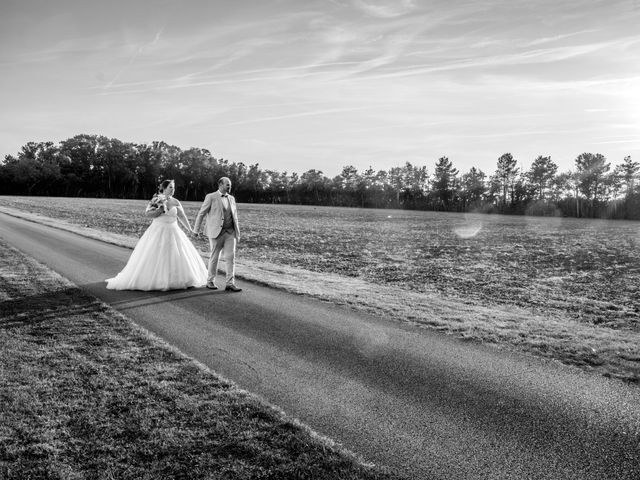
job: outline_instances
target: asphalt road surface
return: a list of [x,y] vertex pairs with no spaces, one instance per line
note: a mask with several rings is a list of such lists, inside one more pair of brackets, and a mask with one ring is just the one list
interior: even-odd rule
[[103,282],[123,268],[131,250],[0,213],[0,238],[40,261],[217,372],[363,457],[367,461],[392,468],[412,479],[640,479],[640,389],[551,362],[456,340],[427,330],[353,312],[337,306],[242,281],[242,293],[195,289],[167,292],[107,291]]

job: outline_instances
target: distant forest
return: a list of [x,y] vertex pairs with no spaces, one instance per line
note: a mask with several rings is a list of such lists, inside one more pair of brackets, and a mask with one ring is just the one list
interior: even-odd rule
[[444,155],[436,161],[433,170],[409,162],[385,171],[371,168],[361,172],[351,165],[344,166],[340,174],[330,179],[320,170],[312,169],[302,173],[261,169],[258,163],[251,165],[215,158],[207,149],[193,148],[184,150],[160,141],[149,144],[135,144],[96,135],[82,134],[61,142],[28,142],[17,155],[7,155],[0,164],[1,193],[5,195],[23,195],[146,199],[152,197],[162,179],[175,179],[177,195],[182,200],[202,200],[206,194],[216,189],[218,177],[227,176],[233,181],[233,192],[239,202],[295,204],[380,208],[587,217],[597,218],[640,219],[639,163],[627,156],[614,168],[602,154],[585,152],[577,156],[574,170],[562,172],[549,156],[538,156],[527,171],[519,169],[517,160],[509,152],[498,156],[495,171],[488,174],[474,167],[461,174]]

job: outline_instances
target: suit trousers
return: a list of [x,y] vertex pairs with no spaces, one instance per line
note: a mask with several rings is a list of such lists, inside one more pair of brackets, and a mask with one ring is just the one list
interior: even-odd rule
[[235,232],[224,230],[215,238],[209,237],[211,252],[208,264],[208,283],[214,283],[218,267],[220,253],[224,252],[225,269],[226,277],[226,285],[233,285],[235,282],[235,264],[236,242]]

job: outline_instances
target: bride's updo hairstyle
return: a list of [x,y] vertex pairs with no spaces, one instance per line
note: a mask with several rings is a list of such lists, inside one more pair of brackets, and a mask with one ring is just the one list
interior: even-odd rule
[[165,180],[159,185],[158,189],[160,193],[164,192],[164,191],[169,185],[174,183],[174,180]]

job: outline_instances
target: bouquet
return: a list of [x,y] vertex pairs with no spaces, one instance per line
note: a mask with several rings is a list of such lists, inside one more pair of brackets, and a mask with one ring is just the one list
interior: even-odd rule
[[152,198],[149,203],[148,209],[152,208],[155,209],[159,209],[159,208],[163,210],[163,214],[167,212],[167,197],[163,194],[159,193],[161,194],[155,194]]

